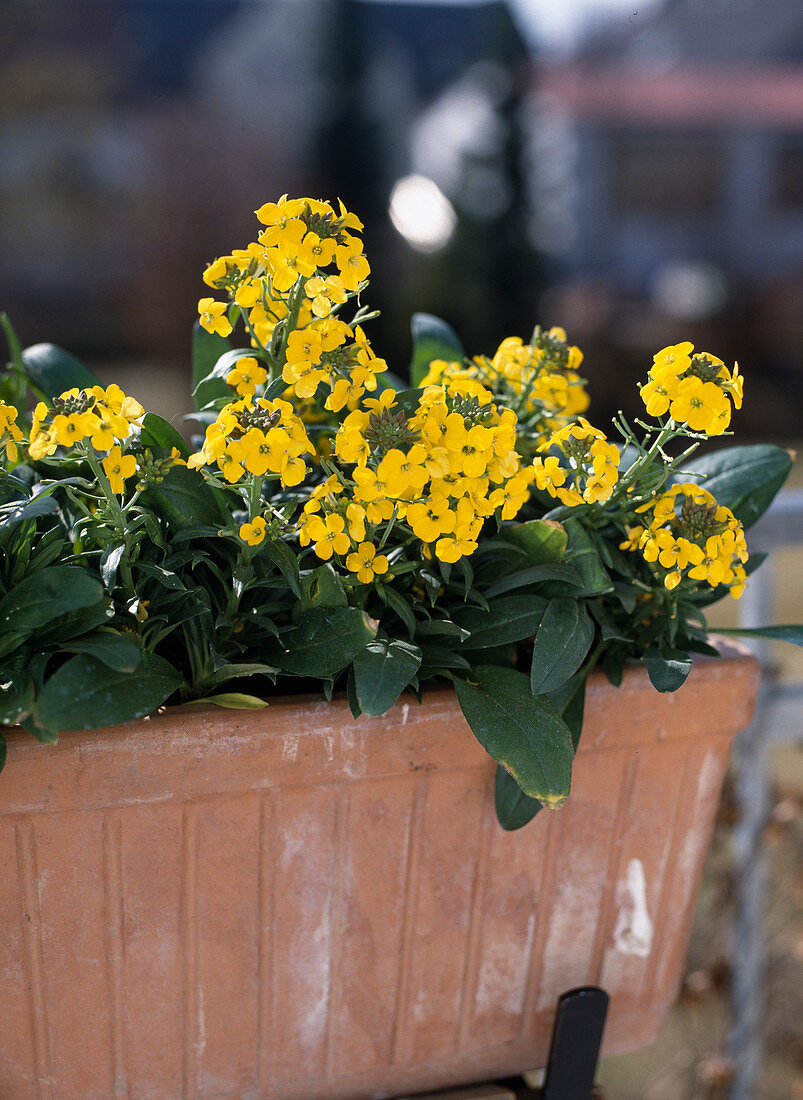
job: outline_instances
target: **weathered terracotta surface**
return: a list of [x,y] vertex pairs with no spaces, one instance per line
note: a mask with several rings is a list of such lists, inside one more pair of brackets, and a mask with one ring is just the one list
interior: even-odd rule
[[699,878],[731,736],[750,721],[757,685],[757,665],[744,651],[723,661],[702,661],[678,694],[658,696],[642,670],[630,671],[618,691],[596,677],[589,687],[585,726],[570,803],[511,835],[500,830],[492,814],[494,767],[470,734],[449,689],[430,692],[423,706],[404,701],[384,718],[353,720],[345,702],[281,700],[262,712],[177,711],[108,730],[65,734],[54,749],[12,732],[7,769],[0,778],[0,1091],[3,1100],[170,1100],[187,1097],[291,1100],[384,1097],[487,1079],[543,1064],[557,995],[579,984],[601,984],[612,996],[605,1049],[615,1052],[652,1041],[677,991]]

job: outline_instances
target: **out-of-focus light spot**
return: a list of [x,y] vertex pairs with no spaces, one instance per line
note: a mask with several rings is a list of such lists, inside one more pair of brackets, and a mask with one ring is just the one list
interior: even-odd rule
[[415,174],[404,177],[396,182],[391,193],[389,208],[390,218],[395,228],[416,251],[427,253],[439,251],[448,243],[456,227],[457,216],[452,205],[434,181],[424,176]]
[[685,320],[698,320],[715,314],[727,303],[729,294],[727,280],[718,267],[701,261],[684,261],[665,265],[654,276],[650,290],[653,302],[668,315]]

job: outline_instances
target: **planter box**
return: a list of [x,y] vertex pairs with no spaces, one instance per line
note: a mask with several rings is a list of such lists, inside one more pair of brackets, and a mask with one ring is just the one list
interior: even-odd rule
[[53,749],[15,732],[9,738],[9,767],[0,779],[0,1092],[4,1100],[177,1099],[183,1097],[308,1100],[384,1097],[491,1078],[544,1064],[557,995],[576,985],[600,984],[612,995],[604,1049],[614,1053],[652,1041],[677,993],[698,884],[731,739],[751,718],[759,675],[755,660],[736,648],[724,661],[701,660],[678,694],[658,695],[642,669],[629,670],[617,691],[596,675],[588,687],[586,721],[569,804],[510,835],[498,827],[492,810],[494,766],[469,732],[450,689],[432,690],[422,706],[404,701],[383,718],[353,720],[344,700],[281,699],[262,712],[182,711],[100,731],[67,733]]

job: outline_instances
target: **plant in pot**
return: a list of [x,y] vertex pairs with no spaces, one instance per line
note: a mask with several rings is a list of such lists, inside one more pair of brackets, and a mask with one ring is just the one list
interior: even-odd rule
[[[620,1047],[655,1033],[677,981],[695,886],[730,736],[748,722],[756,670],[744,653],[721,659],[707,632],[704,609],[726,594],[739,595],[752,568],[743,531],[765,511],[790,470],[791,456],[775,446],[733,447],[691,459],[700,442],[725,433],[743,395],[740,372],[685,342],[659,351],[641,389],[647,420],[615,420],[616,444],[589,422],[581,354],[557,327],[504,341],[494,355],[467,358],[449,326],[418,314],[409,387],[376,356],[362,327],[373,315],[360,301],[369,274],[356,215],[321,200],[284,198],[259,208],[257,240],[209,264],[192,347],[200,436],[191,448],[175,427],[50,344],[23,349],[6,320],[11,362],[0,383],[0,715],[9,732],[8,766],[0,782],[0,910],[14,929],[0,973],[15,1052],[0,1051],[0,1081],[12,1097],[38,1079],[57,1095],[133,1095],[374,1096],[527,1068],[541,1057],[554,994],[588,979],[614,990],[612,1034]],[[90,1006],[91,1054],[70,1052],[57,1024],[57,1006],[73,994]],[[766,627],[763,635],[800,641],[799,627]],[[645,733],[655,744],[656,772],[648,773]],[[55,747],[39,751],[22,730]],[[699,741],[710,726],[717,749]]]

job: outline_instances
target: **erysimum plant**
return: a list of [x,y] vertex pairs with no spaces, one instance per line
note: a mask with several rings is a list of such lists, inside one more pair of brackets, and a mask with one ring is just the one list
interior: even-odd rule
[[[356,215],[323,201],[284,198],[259,208],[257,240],[208,265],[193,346],[196,406],[202,433],[191,448],[175,427],[114,385],[103,387],[77,360],[49,344],[22,349],[6,321],[11,360],[0,384],[0,718],[50,742],[65,728],[92,728],[137,718],[165,703],[260,707],[278,692],[345,690],[355,717],[381,715],[407,690],[419,695],[428,681],[450,679],[471,729],[497,763],[497,811],[505,828],[522,826],[543,806],[555,809],[567,799],[588,674],[599,665],[615,685],[629,662],[642,661],[658,691],[676,690],[690,671],[692,653],[715,654],[707,635],[704,608],[725,595],[739,596],[757,559],[749,558],[744,531],[767,508],[791,467],[789,454],[773,446],[729,448],[703,458],[692,457],[700,442],[725,433],[742,400],[742,376],[715,357],[683,343],[659,351],[641,389],[646,419],[613,422],[614,442],[584,417],[588,404],[581,354],[559,327],[504,341],[493,357],[466,358],[452,329],[429,315],[415,316],[411,385],[400,382],[373,350],[363,327],[373,314],[360,301],[370,271]],[[801,641],[798,628],[774,627],[763,633]]]

